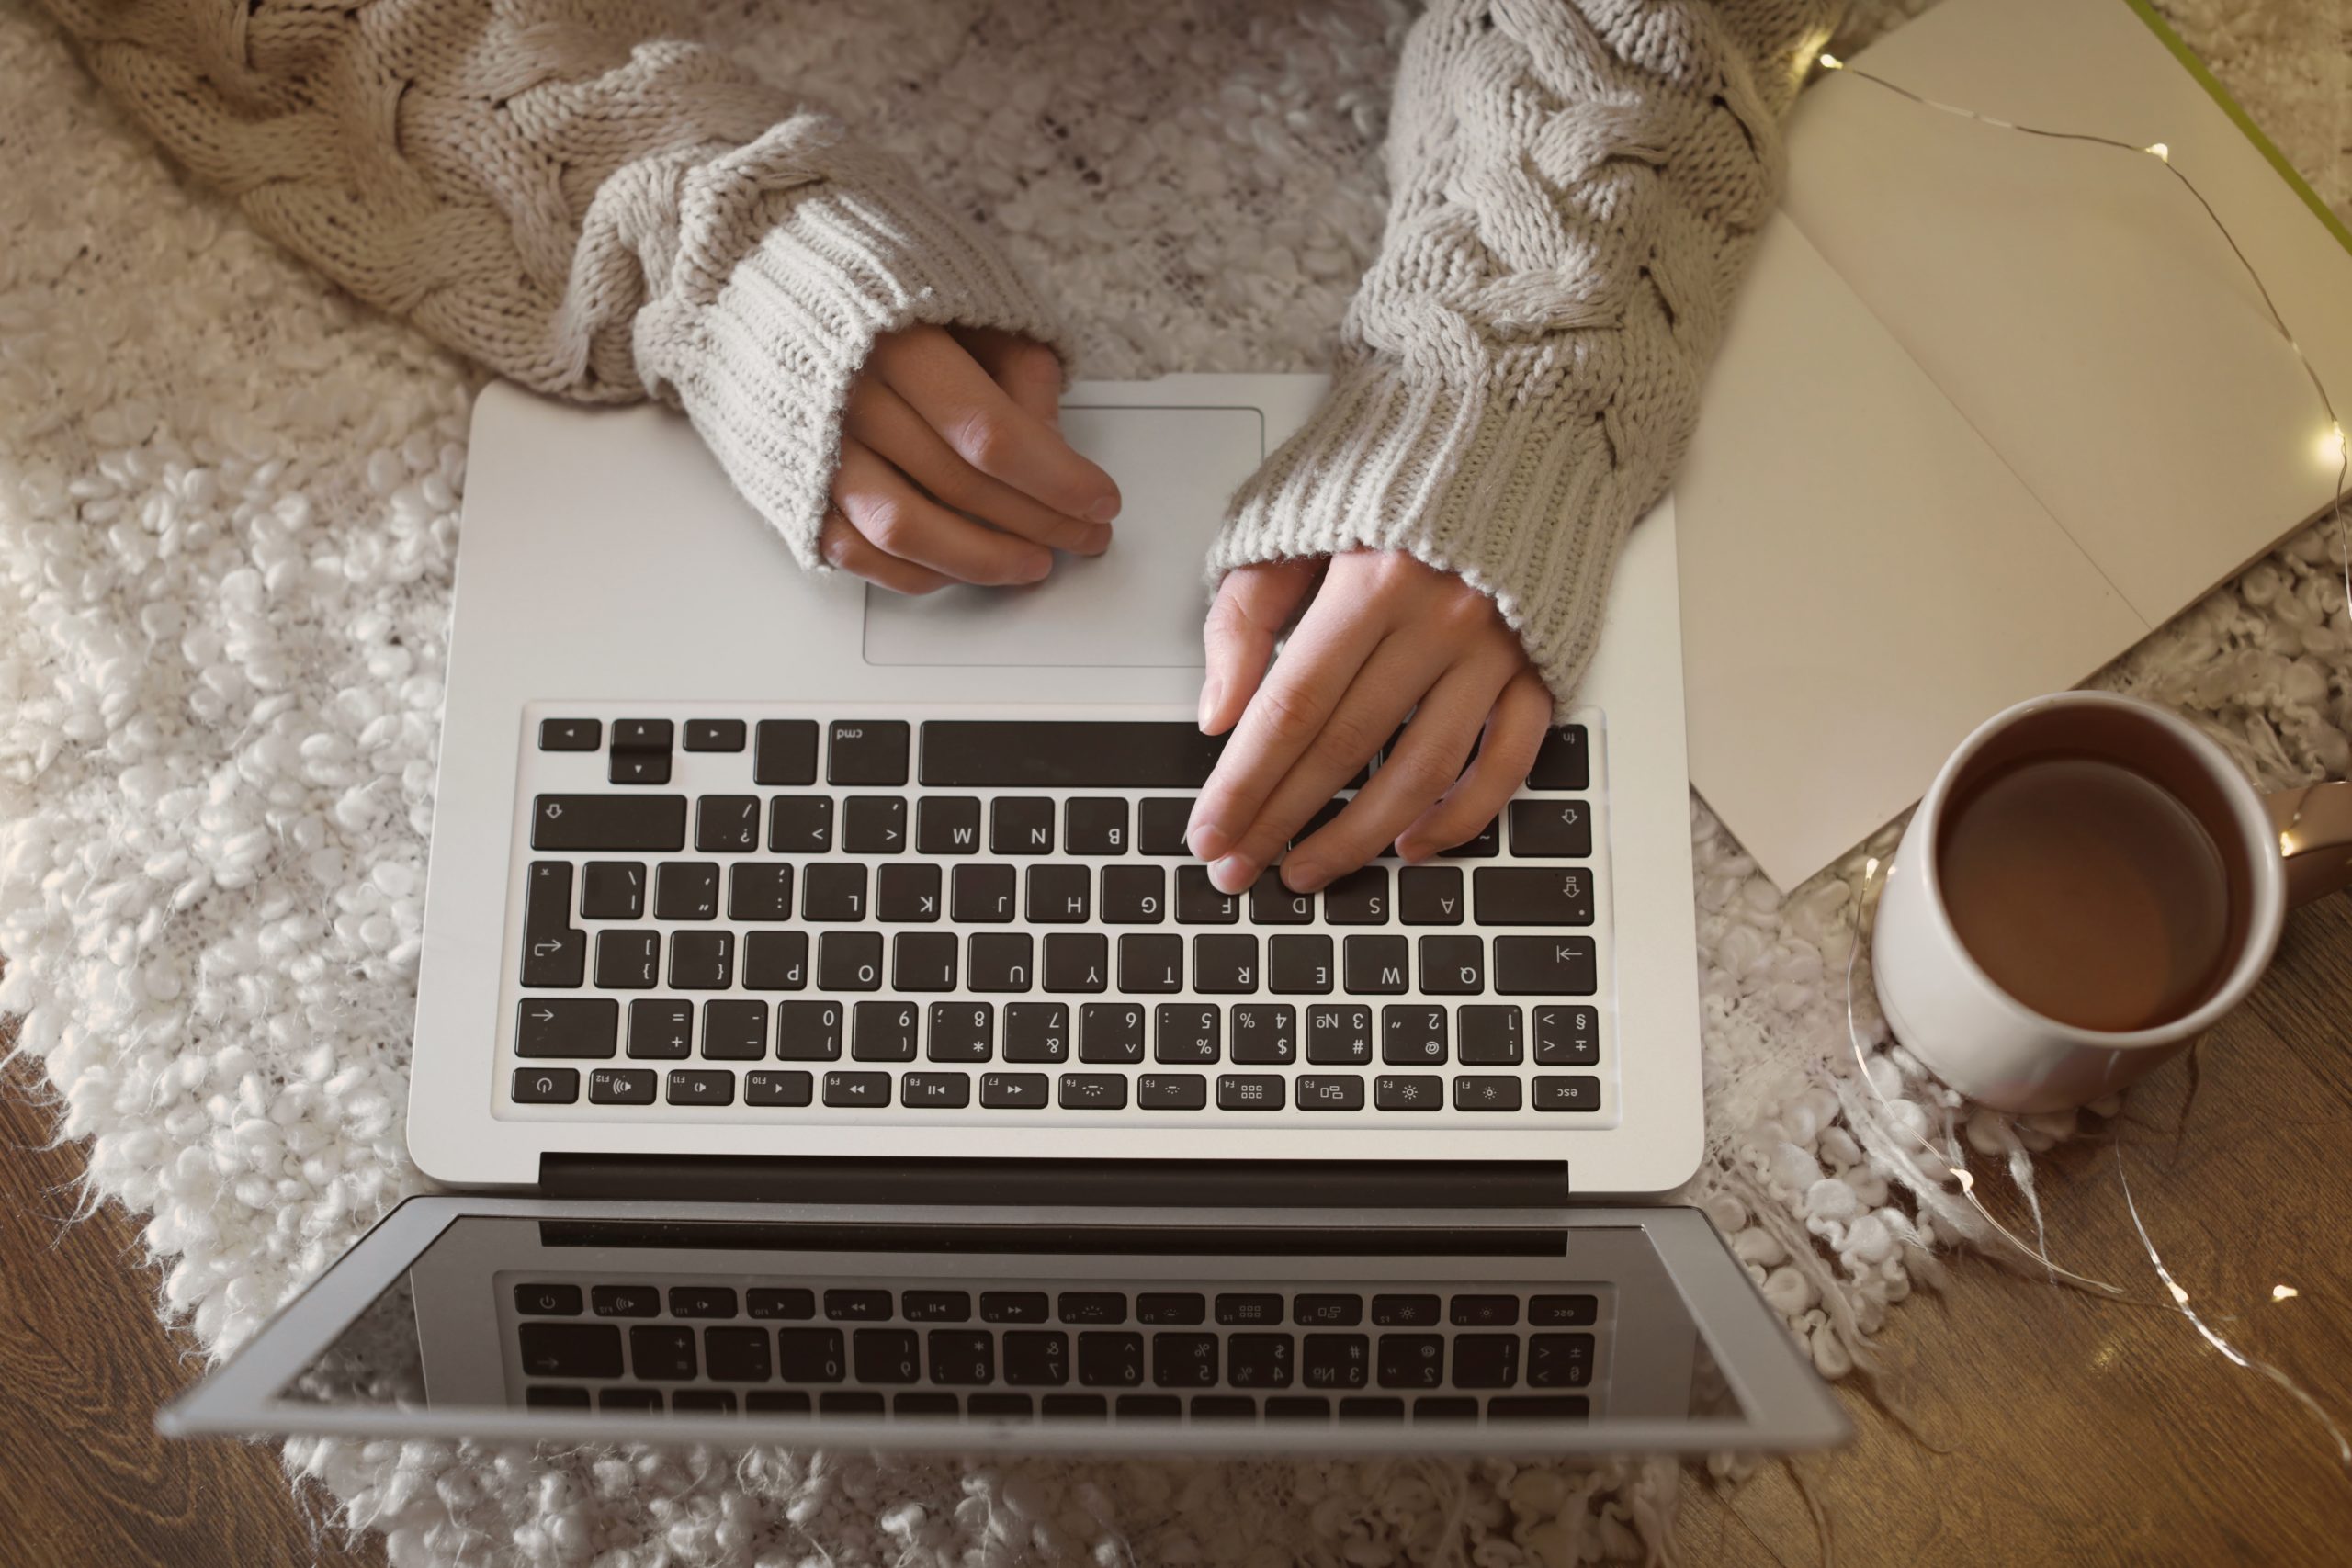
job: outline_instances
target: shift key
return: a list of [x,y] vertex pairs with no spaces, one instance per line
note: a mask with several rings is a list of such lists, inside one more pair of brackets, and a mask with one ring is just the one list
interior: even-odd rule
[[684,795],[544,795],[535,797],[532,818],[532,848],[545,851],[614,851],[675,852],[684,847],[687,803]]
[[1592,874],[1583,867],[1482,867],[1474,872],[1475,915],[1479,923],[1490,926],[1588,926],[1593,924],[1595,905]]

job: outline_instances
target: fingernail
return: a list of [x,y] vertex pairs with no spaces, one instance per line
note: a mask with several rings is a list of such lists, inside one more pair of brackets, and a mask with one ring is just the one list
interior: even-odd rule
[[1198,717],[1199,728],[1205,729],[1209,724],[1222,693],[1222,678],[1211,677],[1204,682],[1200,697]]
[[1313,862],[1294,859],[1284,862],[1283,874],[1284,883],[1293,891],[1298,893],[1311,893],[1320,890],[1326,879],[1324,869]]
[[1218,891],[1230,895],[1238,894],[1248,888],[1255,879],[1255,868],[1239,856],[1227,856],[1214,863],[1210,868],[1210,880]]
[[1121,499],[1115,492],[1101,498],[1089,504],[1084,513],[1087,519],[1095,523],[1107,525],[1118,516],[1121,510]]
[[1196,857],[1205,861],[1215,861],[1230,847],[1230,837],[1219,824],[1213,822],[1193,824],[1187,829],[1186,845]]
[[1050,555],[1041,555],[1024,561],[1021,571],[1020,581],[1034,583],[1046,578],[1051,572],[1052,561]]

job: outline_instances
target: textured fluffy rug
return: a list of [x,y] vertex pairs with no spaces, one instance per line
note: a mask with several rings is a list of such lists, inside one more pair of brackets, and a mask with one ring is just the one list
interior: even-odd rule
[[[471,378],[407,331],[354,307],[173,175],[92,90],[50,28],[10,1],[0,12],[0,1012],[19,1016],[18,1050],[53,1084],[65,1135],[90,1140],[90,1194],[148,1215],[146,1243],[167,1269],[161,1306],[226,1351],[415,1183],[401,1149],[403,1081]],[[1241,0],[1138,0],[1113,21],[1090,4],[710,5],[708,30],[780,79],[819,82],[849,118],[970,200],[1069,308],[1092,376],[1314,366],[1376,234],[1383,205],[1374,154],[1402,10],[1370,0],[1273,7]],[[1473,1561],[1490,1568],[1643,1553],[1666,1539],[1677,1468],[1400,1462],[918,1464],[853,1454],[568,1451],[300,1442],[288,1466],[324,1483],[340,1520],[386,1532],[394,1562],[847,1564]],[[1839,1376],[1973,1217],[1905,1187],[1910,1133],[1951,1128],[2015,1167],[2069,1126],[1971,1114],[1892,1051],[1873,1054],[1883,1113],[1850,1072],[1842,983],[1860,858],[1785,898],[1694,808],[1713,1157],[1695,1192],[1826,1373]],[[2108,680],[2189,711],[2224,735],[2267,784],[2344,773],[2352,758],[2352,633],[2324,539],[2293,542],[2152,642]],[[2178,24],[2339,210],[2352,207],[2352,0],[2173,0]],[[1881,3],[1848,28],[1850,45],[1899,16]]]

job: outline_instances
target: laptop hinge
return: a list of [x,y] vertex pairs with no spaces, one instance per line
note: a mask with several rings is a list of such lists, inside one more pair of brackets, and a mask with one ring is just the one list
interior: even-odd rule
[[823,1204],[1244,1208],[1510,1209],[1557,1208],[1569,1197],[1568,1168],[1565,1161],[1342,1162],[767,1157],[548,1154],[541,1156],[538,1190],[547,1198]]

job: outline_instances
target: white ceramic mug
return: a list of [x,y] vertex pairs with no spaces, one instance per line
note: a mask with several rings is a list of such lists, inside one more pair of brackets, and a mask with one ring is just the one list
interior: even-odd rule
[[[2256,984],[2276,951],[2287,906],[2340,887],[2352,871],[2352,784],[2322,784],[2264,798],[2253,789],[2220,748],[2177,716],[2147,703],[2107,694],[2074,693],[2033,698],[1996,715],[1968,737],[1939,771],[1898,843],[1872,928],[1876,994],[1896,1038],[1947,1084],[1985,1105],[2023,1113],[2078,1106],[2115,1092],[2172,1057],[2234,1007]],[[2151,1027],[2110,1032],[2070,1024],[2036,1012],[1996,983],[1972,956],[1954,927],[1939,879],[1939,853],[1955,802],[1995,769],[2041,755],[2093,756],[2117,761],[2166,791],[2203,825],[2225,861],[2228,890],[2230,957],[2219,983],[2186,1013]]]

